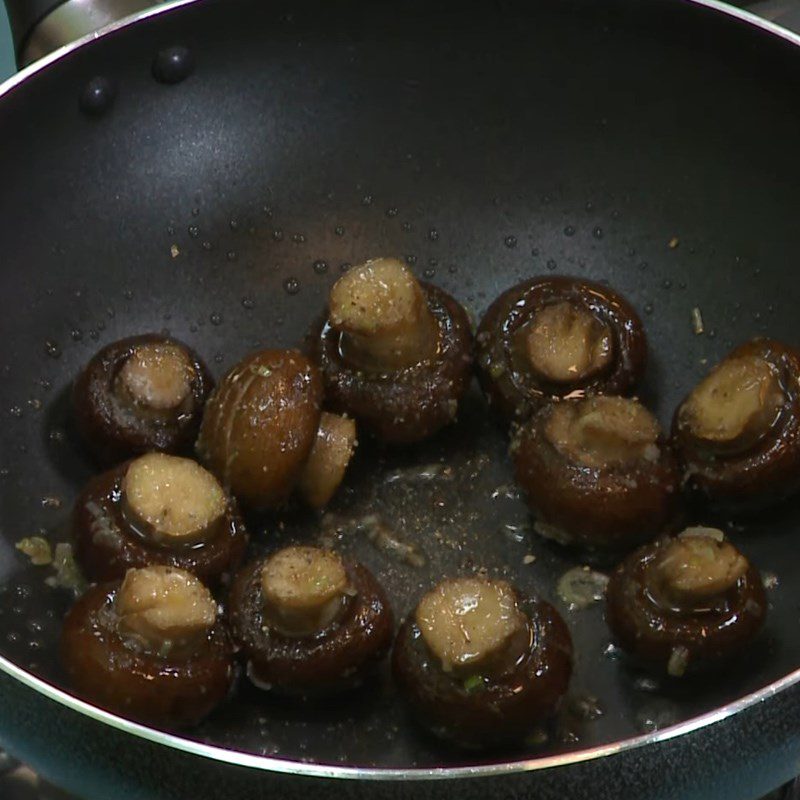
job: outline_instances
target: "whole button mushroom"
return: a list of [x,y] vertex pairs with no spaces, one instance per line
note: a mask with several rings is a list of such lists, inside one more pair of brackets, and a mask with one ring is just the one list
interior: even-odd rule
[[393,672],[399,686],[421,723],[437,736],[467,747],[492,747],[520,741],[554,713],[567,689],[572,669],[572,644],[566,624],[550,604],[525,597],[508,583],[479,577],[446,579],[427,593],[399,630],[393,653]]
[[405,444],[422,441],[456,419],[459,402],[471,379],[472,341],[469,321],[465,311],[452,297],[439,288],[418,281],[403,263],[394,258],[378,258],[353,268],[333,285],[323,321],[312,330],[308,341],[312,356],[319,363],[325,383],[326,399],[334,409],[354,416],[362,428],[384,443]]
[[626,398],[601,396],[553,403],[543,408],[516,431],[511,447],[518,483],[525,490],[529,504],[537,517],[536,531],[563,542],[610,550],[624,549],[656,536],[673,523],[678,508],[680,477],[676,461],[653,415],[637,401]]
[[393,630],[393,615],[384,591],[369,571],[360,564],[346,561],[334,552],[312,547],[293,546],[285,548],[244,568],[233,583],[229,603],[233,635],[247,663],[248,675],[257,686],[286,694],[313,696],[338,692],[360,685],[390,649]]
[[678,407],[673,422],[673,437],[683,462],[689,487],[720,510],[735,512],[755,511],[785,498],[800,489],[800,352],[774,340],[757,339],[737,347],[708,374]]
[[521,283],[506,291],[493,302],[482,319],[476,336],[479,379],[492,407],[507,419],[523,419],[549,401],[588,394],[629,395],[642,378],[646,362],[647,345],[643,326],[633,307],[619,294],[601,284],[565,277],[539,277]]
[[206,399],[213,387],[213,381],[206,366],[199,356],[185,344],[169,337],[150,334],[120,340],[105,347],[92,358],[77,378],[73,388],[73,403],[76,426],[86,445],[99,463],[110,466],[133,456],[153,451],[181,454],[190,451],[196,437]]
[[76,602],[66,616],[61,636],[61,657],[71,685],[80,696],[109,710],[145,723],[169,728],[196,725],[226,698],[235,676],[232,646],[218,615],[217,605],[207,588],[193,575],[171,567],[153,566],[128,571],[123,581],[95,586]]
[[192,460],[160,453],[150,453],[120,465],[90,480],[77,500],[73,514],[72,531],[76,546],[76,558],[90,581],[107,581],[123,577],[130,568],[159,564],[187,570],[210,582],[218,582],[237,568],[245,553],[248,535],[234,501],[211,473]]
[[718,666],[732,658],[751,644],[764,622],[767,603],[761,578],[758,572],[725,537],[721,530],[696,526],[673,538],[664,538],[646,545],[628,556],[612,575],[607,588],[606,618],[613,634],[622,647],[644,665],[676,677]]
[[258,508],[276,508],[284,504],[296,488],[306,502],[315,507],[324,506],[332,497],[342,480],[356,444],[356,430],[354,420],[321,411],[323,389],[319,370],[302,354],[293,350],[264,350],[246,357],[226,374],[208,401],[196,446],[199,457],[238,498]]

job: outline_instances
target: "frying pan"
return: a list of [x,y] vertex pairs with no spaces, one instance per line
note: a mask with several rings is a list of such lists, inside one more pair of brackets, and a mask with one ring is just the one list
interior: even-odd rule
[[[515,751],[485,754],[453,751],[426,738],[411,723],[386,673],[358,695],[308,708],[273,700],[242,681],[237,696],[198,729],[179,735],[144,728],[99,710],[69,694],[53,651],[70,592],[47,585],[53,569],[33,566],[13,546],[41,530],[53,543],[67,541],[70,502],[93,470],[73,438],[67,391],[77,370],[103,343],[133,333],[166,329],[203,353],[217,374],[253,348],[298,344],[344,264],[396,253],[479,315],[500,291],[524,277],[555,272],[606,280],[636,303],[647,325],[651,354],[643,397],[666,422],[680,397],[732,344],[764,332],[800,345],[797,321],[800,159],[800,38],[717,3],[626,0],[459,3],[214,0],[178,1],[125,20],[46,58],[6,83],[0,99],[1,410],[0,495],[0,744],[53,781],[87,798],[284,797],[461,798],[753,798],[797,773],[800,750],[800,560],[795,555],[800,513],[797,502],[732,529],[736,544],[774,581],[768,626],[757,646],[731,670],[697,683],[648,679],[615,656],[599,605],[571,613],[555,593],[557,578],[586,557],[533,537],[528,513],[512,487],[504,433],[473,388],[456,426],[417,449],[385,452],[364,443],[332,512],[343,516],[378,512],[426,553],[427,564],[416,568],[394,561],[357,534],[337,543],[381,575],[401,616],[437,577],[483,566],[556,603],[568,619],[577,649],[576,671],[566,708],[536,742]],[[288,541],[317,541],[325,527],[322,520],[293,510],[284,520],[252,519],[256,553]],[[86,85],[98,77],[104,81],[87,106]],[[703,318],[703,334],[691,325],[695,308]]]

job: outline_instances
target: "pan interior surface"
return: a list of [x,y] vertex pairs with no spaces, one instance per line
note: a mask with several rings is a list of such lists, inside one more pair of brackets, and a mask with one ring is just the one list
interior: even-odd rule
[[[529,275],[570,274],[605,281],[628,296],[645,320],[651,356],[643,396],[666,425],[676,404],[713,362],[737,342],[764,333],[800,345],[795,313],[800,275],[790,264],[800,244],[797,218],[800,58],[791,45],[697,7],[670,2],[497,2],[475,13],[453,4],[387,6],[356,2],[339,9],[312,0],[286,5],[209,0],[122,30],[61,60],[10,93],[0,106],[0,214],[2,325],[0,344],[0,655],[61,687],[56,646],[61,618],[72,600],[69,590],[47,585],[55,570],[31,564],[14,546],[27,535],[68,542],[71,502],[93,469],[77,444],[70,420],[69,387],[79,368],[101,345],[127,335],[164,329],[198,349],[218,376],[244,354],[259,347],[299,345],[345,266],[382,254],[400,255],[421,276],[454,293],[476,319],[502,290]],[[365,441],[340,495],[323,518],[293,510],[278,518],[251,519],[257,554],[287,542],[324,541],[355,555],[382,578],[401,618],[438,577],[484,568],[552,601],[567,618],[577,651],[572,690],[558,718],[518,751],[482,754],[456,752],[421,735],[408,717],[386,671],[356,695],[306,706],[269,697],[242,679],[236,696],[188,737],[226,748],[302,761],[385,768],[455,766],[545,756],[607,744],[678,723],[733,702],[800,667],[800,639],[796,632],[800,567],[794,555],[800,512],[797,502],[744,524],[702,517],[691,522],[724,524],[745,554],[770,578],[770,615],[759,645],[732,670],[693,683],[651,678],[629,667],[611,644],[600,605],[570,612],[554,590],[560,575],[587,557],[539,539],[512,479],[504,433],[473,386],[456,426],[421,447],[384,453]],[[424,555],[424,566],[411,566],[377,549],[354,521],[376,515]],[[177,44],[190,48],[196,69],[175,86],[154,81],[150,66],[159,49]],[[78,101],[85,83],[100,74],[116,85],[115,103],[100,117],[81,113]]]

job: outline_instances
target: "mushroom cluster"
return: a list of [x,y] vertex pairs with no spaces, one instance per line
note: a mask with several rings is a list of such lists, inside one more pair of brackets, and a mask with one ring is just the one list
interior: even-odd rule
[[375,258],[351,269],[332,285],[322,317],[310,326],[304,350],[266,349],[250,354],[227,371],[216,386],[199,355],[173,338],[146,334],[110,344],[95,355],[74,382],[75,423],[88,449],[106,470],[88,481],[75,506],[71,524],[77,560],[92,585],[65,616],[61,645],[62,661],[76,691],[109,710],[164,728],[196,724],[223,702],[235,683],[238,661],[254,686],[298,700],[343,693],[369,682],[392,648],[391,675],[419,722],[434,735],[468,748],[518,744],[555,715],[570,683],[574,650],[568,626],[552,604],[476,567],[442,579],[424,590],[395,633],[395,617],[379,573],[334,550],[302,542],[250,552],[248,524],[301,503],[316,512],[335,501],[362,434],[385,446],[418,444],[456,421],[475,369],[489,405],[510,431],[510,456],[539,534],[585,552],[623,560],[610,575],[593,584],[592,600],[605,598],[607,624],[618,643],[641,666],[677,677],[719,668],[753,643],[764,623],[767,605],[759,571],[720,529],[685,525],[688,517],[719,509],[734,515],[776,503],[800,489],[800,352],[775,340],[755,339],[735,349],[694,388],[676,410],[669,433],[635,395],[644,373],[648,345],[641,321],[628,300],[606,286],[566,277],[533,278],[509,289],[490,304],[473,339],[469,316],[442,288],[422,282],[397,258]]

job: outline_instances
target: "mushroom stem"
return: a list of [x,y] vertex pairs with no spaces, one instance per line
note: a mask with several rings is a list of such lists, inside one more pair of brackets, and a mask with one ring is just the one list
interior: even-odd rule
[[138,406],[149,409],[154,412],[164,412],[176,409],[189,397],[191,390],[192,365],[186,352],[182,348],[170,343],[151,343],[137,346],[123,365],[116,379],[115,388],[118,395]]
[[341,355],[352,363],[367,369],[393,371],[413,365],[434,355],[439,347],[438,323],[429,308],[422,287],[407,267],[397,259],[382,258],[372,260],[350,270],[332,288],[329,299],[330,325],[341,334]]
[[298,547],[286,547],[269,558],[262,569],[261,584],[265,610],[271,624],[286,636],[300,637],[311,635],[327,628],[342,611],[348,596],[349,582],[343,562],[336,553],[312,547]]
[[682,410],[683,422],[690,434],[712,449],[727,451],[749,447],[761,438],[773,425],[784,403],[784,395],[775,371],[767,361],[755,355],[727,359],[717,366],[694,390]]
[[121,505],[123,516],[133,529],[152,541],[170,545],[193,544],[209,539],[216,531],[216,525],[225,513],[227,502],[224,491],[214,476],[192,460],[159,453],[150,453],[131,462],[123,478]]
[[514,358],[520,368],[534,373],[544,380],[556,383],[575,383],[592,377],[610,365],[613,355],[613,339],[608,325],[593,315],[586,309],[565,301],[546,306],[536,313],[531,322],[523,326],[515,333],[512,346]]
[[719,536],[719,531],[700,528],[689,529],[669,543],[655,565],[660,588],[666,595],[668,600],[681,606],[692,607],[730,590],[748,570],[749,564],[733,545]]
[[515,594],[507,583],[474,577],[445,580],[423,597],[416,610],[416,622],[429,649],[440,662],[444,671],[465,671],[474,673],[478,669],[484,669],[506,651],[514,638],[524,627],[524,618],[518,607]]
[[312,449],[296,487],[306,503],[315,508],[321,508],[328,503],[341,483],[356,446],[356,426],[355,421],[344,416],[323,412]]
[[151,652],[166,655],[172,654],[179,649],[184,651],[195,648],[206,637],[215,623],[217,612],[216,604],[208,589],[194,576],[182,570],[164,566],[152,566],[128,571],[115,599],[115,609],[119,618],[119,629],[123,636],[131,637]]
[[555,407],[546,425],[545,434],[551,443],[569,458],[594,468],[628,463],[643,458],[655,459],[658,455],[657,443],[660,430],[658,423],[650,412],[635,400],[617,397],[595,397],[574,405],[565,403]]

